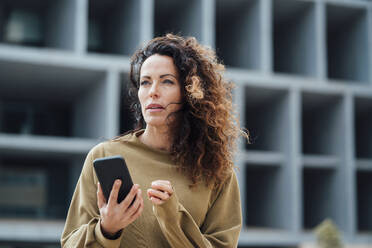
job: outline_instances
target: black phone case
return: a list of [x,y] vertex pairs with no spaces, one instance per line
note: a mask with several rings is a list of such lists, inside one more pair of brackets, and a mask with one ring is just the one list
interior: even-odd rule
[[133,183],[128,169],[125,161],[123,157],[119,155],[113,156],[95,159],[93,163],[96,174],[101,185],[103,193],[107,202],[110,195],[111,190],[116,179],[120,179],[122,182],[121,186],[119,190],[118,199],[118,204],[122,201],[130,191],[133,185]]

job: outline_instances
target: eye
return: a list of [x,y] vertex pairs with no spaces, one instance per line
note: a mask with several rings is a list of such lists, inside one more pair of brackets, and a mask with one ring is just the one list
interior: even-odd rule
[[168,84],[169,84],[173,85],[174,83],[174,82],[168,79],[167,79],[163,81],[163,83]]
[[140,86],[149,84],[149,81],[144,80],[146,81],[141,81],[140,84]]

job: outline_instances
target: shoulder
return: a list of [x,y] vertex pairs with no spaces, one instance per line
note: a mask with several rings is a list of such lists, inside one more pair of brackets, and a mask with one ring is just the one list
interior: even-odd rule
[[100,158],[98,157],[103,157],[105,155],[105,151],[108,145],[109,147],[109,141],[105,141],[97,144],[92,148],[90,150],[88,153],[88,157],[90,157],[91,159]]
[[[219,184],[215,186],[214,190],[215,190],[216,195],[218,195],[223,191],[230,190],[234,190],[238,189],[238,183],[237,176],[235,170],[236,169],[229,169],[226,173],[224,178]],[[239,171],[238,172],[239,174]]]
[[237,169],[232,168],[230,169],[228,169],[225,173],[224,179],[223,179],[219,185],[219,187],[224,187],[229,184],[230,184],[235,181],[237,181],[236,170]]
[[122,153],[129,149],[133,144],[133,135],[135,134],[130,133],[116,138],[104,141],[99,143],[89,150],[88,156],[92,159],[104,157],[108,156],[117,155]]
[[209,208],[212,208],[218,205],[224,204],[228,202],[234,202],[240,204],[240,191],[237,178],[236,173],[234,169],[230,169],[232,170],[227,171],[224,180],[217,185],[212,189],[212,193],[209,202]]
[[106,140],[95,145],[90,149],[86,156],[83,168],[83,172],[89,174],[90,174],[93,169],[93,163],[95,159],[97,159],[110,156],[118,155],[122,155],[127,149],[127,145],[126,143],[119,140]]

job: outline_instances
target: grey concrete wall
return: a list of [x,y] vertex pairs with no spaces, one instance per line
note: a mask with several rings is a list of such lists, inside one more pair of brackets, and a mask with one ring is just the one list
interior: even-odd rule
[[[372,2],[360,0],[207,0],[180,1],[158,0],[105,0],[63,0],[53,1],[39,0],[30,5],[23,1],[0,1],[0,171],[10,164],[24,160],[65,161],[70,177],[62,187],[71,195],[86,152],[100,140],[112,137],[127,130],[132,121],[128,117],[128,103],[122,94],[128,81],[129,57],[140,44],[167,31],[194,36],[204,44],[214,48],[227,67],[226,76],[235,82],[234,101],[241,120],[241,125],[249,130],[253,143],[248,145],[241,141],[236,159],[241,194],[244,223],[239,242],[241,247],[291,247],[316,240],[311,230],[325,218],[331,218],[341,230],[345,241],[350,244],[372,244],[372,81],[371,77],[372,55]],[[10,223],[18,232],[8,232],[9,220],[0,220],[0,240],[56,242],[63,227],[63,219],[46,222],[38,220],[24,222],[14,216]],[[43,24],[42,38],[36,41],[8,40],[7,16],[15,9],[22,9],[40,16]],[[32,110],[20,112],[21,120],[9,117],[20,109],[19,104]],[[37,127],[40,117],[49,120],[48,126]],[[42,116],[36,115],[38,109],[44,109]]]

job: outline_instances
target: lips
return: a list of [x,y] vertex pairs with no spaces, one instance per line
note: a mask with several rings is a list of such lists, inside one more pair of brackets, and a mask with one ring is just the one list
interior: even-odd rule
[[146,108],[146,110],[163,110],[164,108],[162,105],[158,104],[149,104]]

